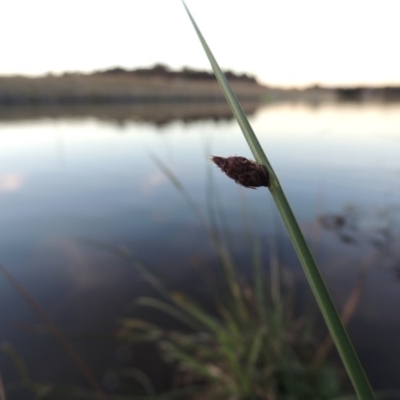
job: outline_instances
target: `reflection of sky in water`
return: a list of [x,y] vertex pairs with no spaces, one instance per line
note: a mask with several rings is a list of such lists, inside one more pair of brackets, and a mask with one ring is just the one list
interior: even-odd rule
[[[271,211],[270,198],[266,190],[245,191],[217,171],[208,161],[208,154],[252,156],[237,126],[233,121],[201,121],[188,124],[175,122],[159,128],[147,123],[129,123],[119,126],[89,118],[76,121],[43,119],[44,120],[0,123],[0,260],[9,266],[54,315],[63,315],[69,326],[84,329],[94,327],[85,319],[89,315],[102,327],[102,316],[107,315],[110,319],[123,312],[128,299],[143,291],[143,281],[135,274],[126,270],[110,256],[81,245],[74,240],[83,238],[128,245],[142,258],[170,271],[175,280],[190,279],[188,266],[197,255],[210,260],[211,248],[196,218],[165,176],[149,157],[149,151],[157,155],[175,174],[205,211],[206,205],[207,174],[211,170],[231,228],[235,232],[243,231],[242,201],[245,195],[245,207],[252,221],[257,220],[257,232],[264,236],[274,230],[270,215],[262,212],[266,207]],[[400,105],[327,105],[316,107],[283,104],[264,107],[251,119],[251,123],[271,161],[303,226],[310,227],[317,215],[326,212],[340,212],[350,204],[367,213],[399,204],[400,195]],[[360,316],[380,318],[379,307],[385,308],[395,298],[400,301],[400,288],[392,285],[390,299],[382,295],[382,290],[374,286],[364,301]],[[354,272],[345,277],[344,273],[355,270],[355,263],[339,269],[343,274],[329,274],[335,292],[342,293],[341,284],[349,289]],[[2,281],[1,303],[22,305]],[[325,254],[347,254],[345,248],[331,238]],[[5,334],[15,335],[11,323],[15,318],[8,312],[4,320]],[[377,277],[383,287],[395,279],[394,273]],[[93,316],[93,305],[97,302],[105,308],[104,314]],[[238,252],[245,246],[236,238]],[[397,235],[399,228],[397,223],[393,228]],[[379,296],[378,303],[371,296]]]

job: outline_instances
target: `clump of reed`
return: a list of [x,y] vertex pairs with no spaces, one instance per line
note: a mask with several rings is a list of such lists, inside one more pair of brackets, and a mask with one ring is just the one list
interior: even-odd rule
[[299,316],[294,312],[292,291],[279,279],[273,279],[256,256],[252,267],[253,276],[250,280],[240,276],[230,255],[225,252],[225,260],[221,260],[224,272],[222,280],[210,282],[213,310],[208,310],[187,294],[168,291],[147,266],[140,262],[147,276],[160,293],[161,298],[143,297],[136,300],[136,305],[156,309],[180,321],[181,328],[168,329],[157,323],[137,318],[122,319],[118,335],[120,339],[132,345],[147,342],[155,343],[166,360],[174,365],[176,388],[193,388],[192,394],[187,394],[185,398],[196,400],[209,399],[258,399],[262,400],[285,399],[332,399],[341,393],[340,369],[330,364],[327,358],[314,362],[320,346],[314,321],[311,314]]

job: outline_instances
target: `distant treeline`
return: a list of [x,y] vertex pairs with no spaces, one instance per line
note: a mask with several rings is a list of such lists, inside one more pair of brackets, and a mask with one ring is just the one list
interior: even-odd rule
[[[157,64],[153,67],[132,69],[116,68],[98,71],[89,74],[69,72],[59,75],[50,74],[36,78],[20,76],[0,77],[0,106],[4,106],[102,104],[180,103],[195,102],[209,103],[226,102],[212,71],[196,70],[186,67],[181,70],[173,70],[162,64]],[[254,76],[247,74],[237,74],[231,71],[225,73],[235,93],[240,101],[248,101],[252,102],[268,100],[273,101],[296,101],[315,102],[338,101],[400,101],[400,86],[374,87],[323,87],[316,85],[303,89],[286,89],[259,84]]]
[[[96,75],[132,75],[149,78],[158,77],[168,79],[174,79],[179,78],[189,80],[205,80],[214,81],[215,77],[212,71],[197,70],[185,67],[181,70],[174,71],[165,65],[161,64],[156,64],[155,66],[148,68],[141,68],[129,70],[125,69],[119,67],[95,72]],[[248,74],[236,74],[230,70],[224,72],[229,81],[239,81],[257,84],[256,78]]]
[[378,87],[374,88],[368,87],[341,88],[336,89],[339,100],[356,101],[372,99],[380,99],[389,101],[394,100],[400,100],[400,86],[388,86],[384,87]]
[[299,89],[294,88],[290,89],[284,89],[277,87],[267,87],[267,91],[269,98],[273,101],[306,101],[315,102],[338,101],[352,102],[375,101],[400,101],[400,86],[394,86],[372,87],[365,86],[353,87],[327,87],[316,85],[314,85],[307,88]]
[[[194,70],[187,68],[180,71],[173,71],[162,65],[155,65],[154,67],[129,70],[117,68],[94,72],[89,74],[79,73],[65,73],[59,76],[51,74],[34,78],[20,76],[0,77],[0,105],[9,106],[32,105],[50,105],[99,104],[150,103],[173,102],[177,103],[194,102],[224,102],[225,99],[212,72]],[[259,101],[265,97],[267,88],[257,83],[254,77],[244,74],[238,75],[228,71],[227,76],[238,98],[244,101]]]

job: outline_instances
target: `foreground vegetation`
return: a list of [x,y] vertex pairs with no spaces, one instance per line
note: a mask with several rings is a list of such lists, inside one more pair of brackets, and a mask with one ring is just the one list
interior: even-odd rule
[[[296,317],[293,308],[291,290],[282,290],[279,278],[272,284],[271,277],[276,271],[266,279],[259,259],[253,266],[253,281],[248,281],[238,275],[232,262],[224,266],[225,272],[224,279],[218,282],[209,282],[210,287],[214,287],[213,312],[207,310],[185,294],[163,290],[163,299],[143,297],[136,301],[136,305],[154,308],[178,320],[184,326],[179,329],[167,329],[156,323],[141,319],[125,318],[121,323],[119,338],[133,345],[143,342],[156,343],[165,359],[175,366],[175,386],[193,389],[193,394],[187,397],[194,400],[211,399],[255,399],[264,400],[287,399],[333,399],[341,393],[342,388],[339,368],[329,364],[326,358],[314,360],[319,347],[316,327],[311,314]],[[152,282],[158,281],[156,277],[152,276]],[[157,283],[158,290],[163,284]]]

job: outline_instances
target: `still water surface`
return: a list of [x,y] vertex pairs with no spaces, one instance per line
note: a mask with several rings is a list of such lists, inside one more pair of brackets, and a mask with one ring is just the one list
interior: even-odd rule
[[[129,350],[104,343],[97,336],[111,332],[118,318],[129,313],[129,304],[135,297],[148,293],[149,289],[142,278],[122,260],[88,244],[86,240],[125,246],[166,276],[173,286],[201,292],[200,281],[193,276],[199,261],[216,265],[215,256],[206,233],[185,200],[152,159],[153,154],[167,165],[206,214],[208,197],[219,200],[231,233],[234,250],[244,272],[248,267],[249,249],[244,226],[250,220],[252,233],[261,238],[267,259],[270,237],[279,238],[281,262],[292,269],[299,285],[304,285],[304,279],[266,189],[244,190],[221,174],[209,161],[210,154],[223,156],[238,155],[253,158],[235,121],[206,119],[189,122],[177,120],[161,125],[131,120],[116,121],[81,115],[77,117],[49,117],[0,120],[0,259],[27,288],[70,336],[77,335],[76,344],[83,356],[92,361],[93,370],[107,383],[108,369],[129,362]],[[400,281],[400,104],[273,104],[259,108],[249,119],[279,177],[301,225],[313,246],[335,300],[341,306],[364,270],[361,299],[348,329],[375,389],[400,387]],[[54,339],[33,332],[36,325],[41,323],[4,277],[0,276],[0,321],[1,341],[11,341],[36,377],[44,380],[81,383],[80,376]],[[17,377],[9,360],[2,354],[0,367],[7,381]]]

